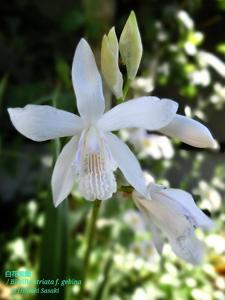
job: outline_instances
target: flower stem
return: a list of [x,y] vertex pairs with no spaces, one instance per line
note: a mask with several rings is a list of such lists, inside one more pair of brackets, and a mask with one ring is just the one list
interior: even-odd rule
[[131,81],[130,79],[126,78],[126,79],[123,90],[123,98],[125,101],[125,99],[130,87]]
[[78,297],[79,300],[82,300],[84,297],[85,286],[88,272],[89,268],[89,264],[93,243],[96,230],[96,223],[101,202],[100,200],[95,200],[93,204],[91,217],[88,225],[87,232],[87,246],[84,258],[83,274],[82,278],[82,282]]
[[117,105],[122,103],[126,100],[125,99],[130,87],[131,81],[130,79],[126,78],[125,81],[123,89],[123,96],[119,98],[116,98]]
[[117,104],[119,104],[123,103],[124,99],[125,98],[121,97],[116,99]]
[[[96,294],[94,298],[94,300],[100,300],[105,299],[107,298],[107,294],[109,286],[109,280],[110,272],[112,267],[113,261],[111,253],[110,254],[110,255],[106,261],[105,266],[103,270],[103,277],[102,281],[99,286],[97,290]],[[113,249],[113,246],[112,247]]]
[[133,192],[134,188],[133,187],[128,185],[129,186],[120,186],[117,191],[120,192],[130,193],[131,194]]

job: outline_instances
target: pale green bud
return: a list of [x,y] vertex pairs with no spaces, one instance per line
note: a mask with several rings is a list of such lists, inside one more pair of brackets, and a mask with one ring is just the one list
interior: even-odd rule
[[101,67],[103,75],[105,80],[112,92],[116,97],[117,98],[121,98],[123,95],[122,86],[123,88],[123,78],[121,73],[119,69],[118,61],[119,51],[119,47],[117,37],[115,32],[115,28],[114,27],[109,31],[108,36],[104,35],[102,42],[101,55]]
[[137,73],[140,63],[143,49],[142,46],[141,38],[136,18],[134,11],[132,11],[124,27],[120,37],[119,43],[119,47],[123,63],[125,64],[127,69],[128,79],[132,81],[135,77]]

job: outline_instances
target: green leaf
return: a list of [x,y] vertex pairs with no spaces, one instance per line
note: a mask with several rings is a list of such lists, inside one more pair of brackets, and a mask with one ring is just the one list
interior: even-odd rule
[[[54,207],[50,198],[48,204],[46,215],[46,220],[43,234],[41,252],[41,261],[40,266],[39,275],[38,279],[42,279],[55,280],[58,278],[60,280],[67,279],[68,263],[68,205],[67,200],[64,200],[62,204],[57,208]],[[48,294],[48,299],[61,300],[66,299],[66,286],[39,285],[38,288],[59,288],[59,293]],[[37,299],[43,300],[43,294],[37,294]]]
[[[38,279],[44,278],[48,280],[55,280],[59,279],[59,283],[57,286],[47,285],[40,285],[36,287],[43,288],[59,288],[59,293],[53,293],[47,294],[49,300],[66,300],[66,285],[61,287],[60,284],[61,280],[67,279],[68,263],[69,236],[68,223],[69,217],[68,200],[66,199],[61,203],[59,207],[54,208],[52,199],[49,199],[47,206],[45,223],[43,232],[40,263],[39,277]],[[60,152],[60,139],[53,140],[54,145],[53,154],[54,152],[55,162]],[[53,105],[57,108],[57,102],[60,91],[58,87],[54,94],[53,101]],[[43,300],[43,294],[39,293],[41,294],[37,294],[37,300]]]

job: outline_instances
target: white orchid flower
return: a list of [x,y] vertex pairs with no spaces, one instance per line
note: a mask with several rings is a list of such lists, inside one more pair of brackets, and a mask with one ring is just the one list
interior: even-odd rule
[[148,184],[148,190],[151,201],[147,198],[144,197],[134,190],[133,195],[133,199],[136,205],[143,215],[145,220],[149,226],[152,233],[152,238],[158,252],[161,254],[162,252],[164,241],[162,236],[163,232],[170,243],[175,254],[184,260],[192,264],[199,264],[202,258],[203,250],[202,242],[198,239],[196,237],[194,233],[194,229],[197,228],[209,229],[212,225],[212,221],[197,207],[191,195],[183,190],[167,188],[153,183]]
[[72,136],[71,140],[65,145],[56,162],[52,177],[53,202],[57,207],[69,194],[76,183],[82,196],[88,200],[98,199],[103,200],[110,198],[116,190],[116,181],[113,173],[118,166],[127,180],[140,194],[145,195],[146,189],[141,169],[138,161],[126,145],[115,135],[110,132],[124,128],[144,128],[150,130],[158,130],[171,122],[175,115],[178,106],[176,102],[166,99],[160,100],[156,97],[144,97],[131,100],[117,106],[104,114],[105,104],[102,88],[102,81],[95,62],[94,56],[87,42],[82,38],[76,49],[72,67],[72,79],[77,101],[77,105],[80,116],[45,105],[28,105],[23,108],[9,108],[8,111],[12,122],[16,129],[25,136],[35,141],[41,141],[68,136]]

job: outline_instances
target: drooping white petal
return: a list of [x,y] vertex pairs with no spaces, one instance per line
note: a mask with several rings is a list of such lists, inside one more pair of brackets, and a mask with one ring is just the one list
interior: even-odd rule
[[77,149],[78,141],[78,137],[74,136],[64,147],[61,152],[57,160],[53,171],[51,183],[53,196],[53,201],[56,208],[67,196],[68,196],[72,189],[75,182],[76,173],[74,169],[73,165],[75,158],[75,154]]
[[[179,203],[183,200],[176,200],[179,195],[183,196],[183,193],[179,192],[174,195],[176,191],[164,188],[161,186],[151,183],[148,188],[152,200],[146,199],[136,192],[133,193],[133,198],[135,203],[147,218],[145,218],[149,224],[153,223],[157,227],[165,234],[171,245],[173,250],[178,256],[192,264],[197,264],[201,261],[203,252],[202,243],[195,237],[194,232],[195,226],[199,226],[201,224],[195,224],[191,218],[196,217],[196,210],[193,215],[187,213],[193,212],[194,203],[190,204],[191,201],[188,197],[188,204],[185,208]],[[198,211],[198,216],[202,217]]]
[[173,209],[173,207],[170,207],[163,197],[156,192],[152,193],[151,194],[151,199],[153,200],[148,200],[144,199],[140,200],[141,205],[152,215],[152,218],[158,227],[168,232],[173,232],[176,236],[180,235],[178,234],[183,231],[186,224],[186,221],[185,222],[185,224],[181,224],[181,226],[176,226],[177,224],[176,223],[179,219],[180,218],[181,220],[186,220],[186,219],[183,215],[179,214],[177,214],[176,210]]
[[94,199],[105,200],[111,198],[113,193],[116,192],[116,184],[115,177],[113,173],[116,166],[109,148],[103,134],[96,127],[91,127],[83,131],[79,143],[74,166],[77,174],[76,180],[78,184],[78,189],[82,196],[87,200],[93,201]]
[[73,85],[77,100],[77,104],[80,115],[88,122],[92,122],[98,119],[103,113],[105,108],[105,104],[102,87],[102,82],[101,77],[98,70],[93,53],[89,45],[85,39],[81,39],[76,49],[73,62],[72,69],[72,77]]
[[132,100],[126,102],[116,106],[109,111],[104,114],[98,122],[99,127],[106,131],[112,131],[124,128],[142,128],[150,130],[156,130],[161,128],[165,126],[171,122],[175,115],[178,107],[177,103],[171,100],[167,99],[160,99],[156,97],[143,97]]
[[15,128],[22,134],[28,138],[35,141],[43,141],[60,137],[68,136],[72,136],[80,132],[83,126],[83,122],[80,117],[76,115],[50,106],[44,105],[28,105],[23,108],[9,108],[8,111],[12,122]]
[[204,229],[209,229],[211,228],[213,224],[210,218],[206,215],[197,207],[191,194],[179,189],[173,189],[169,188],[171,189],[163,189],[158,193],[165,197],[166,202],[167,200],[168,206],[173,206],[174,210],[188,217],[192,220],[194,226],[203,228]]
[[[152,240],[156,249],[159,254],[162,254],[162,252],[164,244],[164,240],[160,228],[156,226],[153,220],[154,220],[154,216],[151,214],[150,210],[145,207],[142,203],[145,201],[146,201],[143,196],[142,198],[135,190],[133,193],[133,199],[135,204],[140,211],[144,219],[145,224],[148,226],[151,232],[152,236]],[[140,200],[141,198],[141,202]]]
[[208,128],[199,122],[187,117],[176,114],[173,120],[165,127],[160,129],[159,131],[164,134],[168,136],[177,138],[186,143],[192,146],[202,148],[214,148],[215,146],[215,141],[212,136]]
[[127,180],[140,194],[145,195],[147,191],[146,190],[145,182],[141,168],[138,161],[135,156],[130,150],[126,144],[122,141],[115,135],[111,133],[106,133],[106,139],[109,145],[110,149],[111,152],[114,159],[117,163],[119,168]]
[[151,212],[154,217],[154,220],[158,226],[164,232],[170,243],[175,253],[180,257],[188,262],[193,264],[197,264],[201,262],[202,256],[202,244],[194,235],[194,229],[192,221],[184,214],[178,213],[177,208],[177,203],[168,201],[168,199],[164,194],[156,190],[152,193],[150,193],[153,200],[151,202]]

